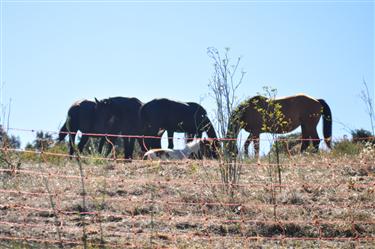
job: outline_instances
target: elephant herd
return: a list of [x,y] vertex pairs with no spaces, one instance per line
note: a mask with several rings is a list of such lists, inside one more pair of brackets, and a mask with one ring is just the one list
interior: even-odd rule
[[[199,104],[192,102],[185,103],[163,98],[159,99],[155,99],[147,103],[142,103],[138,98],[116,97],[99,100],[95,99],[95,101],[85,100],[79,101],[75,103],[69,108],[67,118],[59,133],[59,141],[62,141],[69,134],[69,152],[71,156],[74,152],[74,143],[77,130],[81,132],[82,136],[78,145],[78,149],[81,153],[90,136],[93,137],[100,137],[99,152],[101,153],[105,142],[108,141],[112,144],[119,134],[122,139],[124,144],[124,151],[125,159],[131,159],[133,155],[135,140],[138,140],[142,150],[144,152],[154,148],[161,148],[161,137],[165,131],[168,136],[168,148],[173,148],[173,132],[182,132],[186,134],[188,138],[201,138],[203,132],[206,132],[208,137],[213,138],[217,137],[214,129],[205,109]],[[104,138],[102,134],[107,134]],[[110,152],[107,150],[106,155]]]

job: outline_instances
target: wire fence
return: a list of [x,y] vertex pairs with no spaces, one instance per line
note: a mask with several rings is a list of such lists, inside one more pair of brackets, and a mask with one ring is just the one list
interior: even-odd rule
[[[236,162],[242,167],[241,182],[229,185],[223,182],[218,172],[221,162],[216,160],[151,161],[137,160],[124,164],[122,159],[88,155],[69,155],[44,149],[34,150],[15,149],[5,146],[0,149],[0,246],[41,245],[58,248],[71,248],[79,246],[85,248],[157,248],[194,246],[222,248],[249,247],[256,245],[277,245],[311,247],[339,247],[345,245],[360,248],[372,248],[375,244],[375,176],[375,164],[373,155],[344,158],[320,157],[289,159],[278,164],[270,162],[257,163],[251,162]],[[277,181],[274,170],[277,166],[282,168],[282,183]],[[23,155],[34,155],[34,160],[27,160]],[[95,136],[107,136],[107,134],[95,134]]]
[[[148,139],[161,139],[161,136],[137,135],[118,134],[104,133],[79,132],[63,131],[54,131],[50,130],[32,129],[16,128],[10,127],[4,129],[17,132],[30,132],[34,133],[39,131],[53,135],[63,134],[68,135],[78,135],[94,137],[104,137],[125,138]],[[318,140],[322,141],[325,139],[301,138],[278,138],[278,141],[314,141]],[[240,139],[242,138],[209,138],[205,138],[209,140],[228,141],[232,141]],[[353,139],[358,141],[365,140],[371,140],[369,141],[375,140],[375,136],[369,136],[367,137],[359,137]],[[260,141],[270,141],[269,137],[264,139],[257,139]],[[188,140],[193,138],[176,138],[182,140]],[[173,139],[173,137],[165,137],[162,139]],[[341,140],[339,137],[333,140]],[[241,140],[246,140],[245,138]]]

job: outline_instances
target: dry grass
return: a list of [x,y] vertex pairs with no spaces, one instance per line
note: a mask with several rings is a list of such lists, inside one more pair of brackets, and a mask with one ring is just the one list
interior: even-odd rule
[[[60,247],[59,230],[63,248],[82,248],[82,233],[84,224],[89,248],[245,248],[310,248],[314,247],[329,248],[375,248],[375,192],[375,153],[363,153],[354,157],[335,157],[328,154],[297,156],[282,161],[282,186],[278,185],[274,167],[268,163],[244,165],[239,186],[233,186],[236,194],[232,197],[226,194],[221,184],[217,161],[190,161],[162,163],[158,162],[140,161],[125,164],[112,162],[94,164],[89,160],[83,163],[87,206],[83,207],[78,165],[74,161],[62,160],[57,163],[52,162],[34,163],[20,162],[19,171],[3,171],[0,175],[0,248],[21,248]],[[49,188],[56,209],[52,210],[46,184]]]

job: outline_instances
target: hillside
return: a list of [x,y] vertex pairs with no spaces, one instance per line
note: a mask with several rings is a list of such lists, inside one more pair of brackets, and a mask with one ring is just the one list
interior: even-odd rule
[[[25,160],[22,154],[3,151],[2,157],[0,197],[0,248],[39,248],[43,246],[50,248],[83,248],[85,243],[92,248],[272,248],[277,245],[283,248],[375,248],[375,153],[366,150],[355,156],[336,156],[324,153],[316,155],[299,155],[281,160],[281,185],[276,172],[276,165],[263,161],[260,165],[247,160],[241,165],[242,171],[239,184],[225,187],[222,183],[219,168],[219,161],[194,161],[166,162],[135,161],[127,163],[87,158],[83,159],[81,164],[63,157],[58,160],[47,153],[40,155],[34,160]],[[82,167],[83,178],[78,167]]]

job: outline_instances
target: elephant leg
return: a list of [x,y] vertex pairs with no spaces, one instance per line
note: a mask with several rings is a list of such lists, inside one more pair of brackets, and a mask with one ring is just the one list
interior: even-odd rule
[[251,138],[252,142],[253,140],[254,146],[254,151],[255,157],[259,163],[260,161],[259,154],[260,142],[259,138],[259,134],[254,134]]
[[70,134],[69,137],[69,155],[73,155],[74,154],[75,138],[75,134]]
[[320,139],[318,134],[316,130],[314,130],[311,137],[312,138],[312,142],[314,147],[314,152],[318,152],[319,150]]
[[124,155],[124,158],[126,159],[130,158],[128,157],[129,149],[129,138],[125,137],[123,139]]
[[[124,139],[124,150],[125,159],[132,159],[133,152],[134,150],[135,138],[128,138]],[[125,142],[125,140],[126,140],[128,141]]]
[[169,130],[167,131],[168,139],[168,147],[169,149],[173,149],[174,147],[173,138],[174,132]]
[[307,130],[306,126],[302,125],[301,129],[302,133],[302,137],[301,152],[302,153],[307,149],[310,143],[310,135],[308,129]]
[[79,152],[82,153],[85,145],[87,142],[89,138],[89,136],[85,135],[83,135],[80,140],[79,144],[78,145]]
[[303,139],[301,147],[301,153],[303,153],[308,147],[310,143],[310,142],[307,137],[303,137],[302,139]]
[[252,141],[252,134],[249,134],[249,135],[246,140],[244,144],[244,151],[245,157],[248,157],[249,155],[249,147]]
[[143,135],[144,133],[146,137],[147,135],[147,138],[143,138],[142,145],[141,147],[144,148],[141,150],[147,151],[151,149],[160,148],[161,148],[161,141],[160,137],[161,137],[163,133],[159,134],[159,130],[151,129],[146,129],[148,130],[144,130]]

